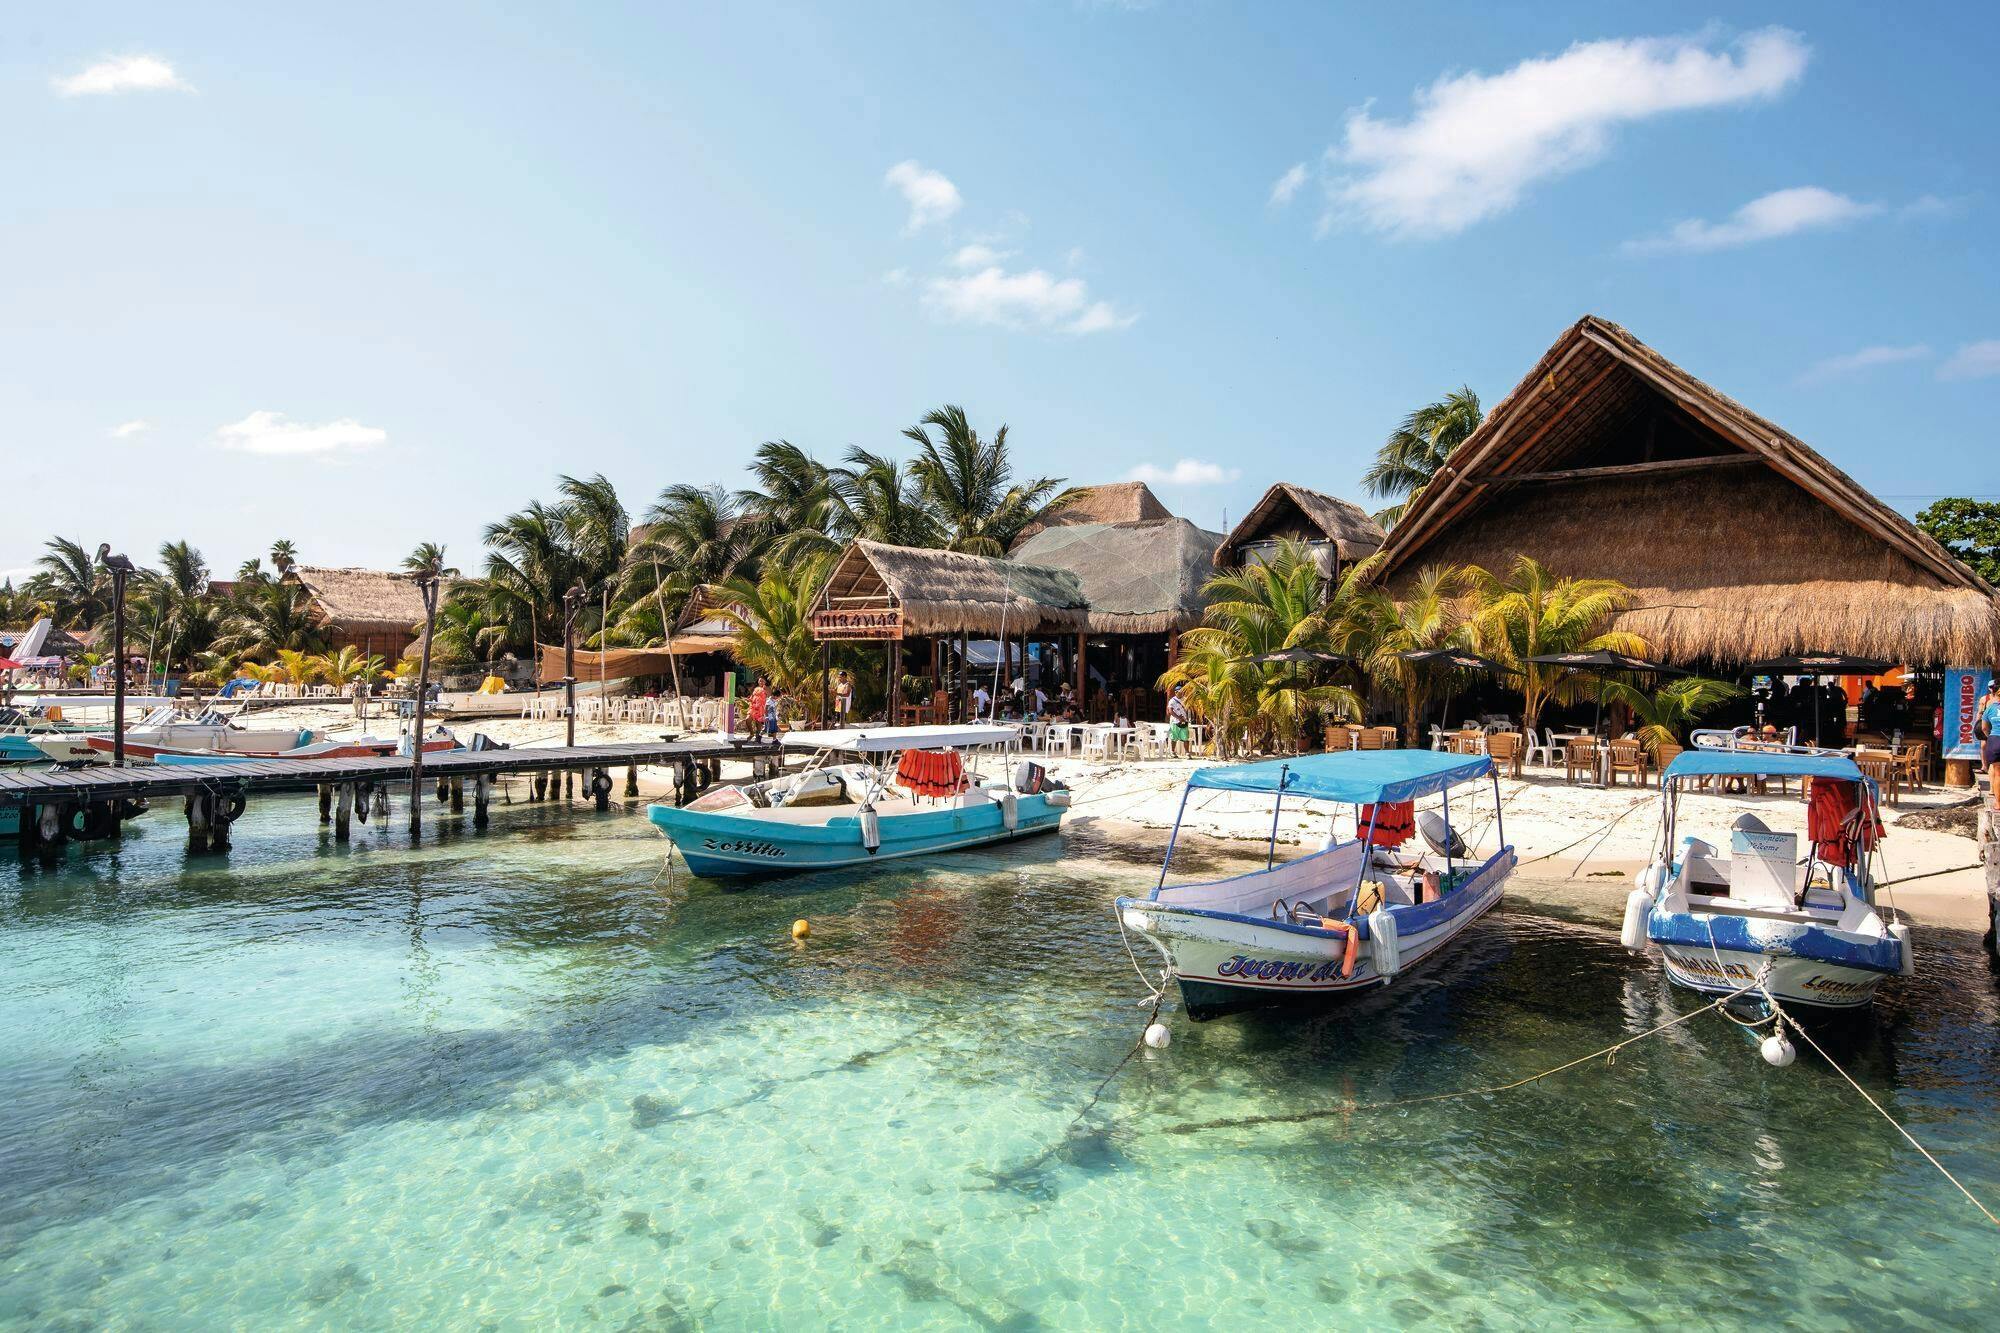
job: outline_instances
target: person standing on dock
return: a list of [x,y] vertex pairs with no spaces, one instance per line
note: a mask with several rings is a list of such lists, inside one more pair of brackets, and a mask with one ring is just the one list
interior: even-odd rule
[[846,670],[840,670],[837,675],[833,688],[833,703],[835,715],[844,723],[851,713],[854,693],[853,683]]

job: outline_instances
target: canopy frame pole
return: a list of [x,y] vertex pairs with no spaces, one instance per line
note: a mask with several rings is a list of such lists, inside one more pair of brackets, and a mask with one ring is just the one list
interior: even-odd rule
[[1451,824],[1450,799],[1451,793],[1448,785],[1440,792],[1443,808],[1443,821],[1445,825],[1444,853],[1446,878],[1448,878],[1452,870],[1452,849],[1453,839]]
[[1504,850],[1507,846],[1504,829],[1504,821],[1499,773],[1496,767],[1490,774],[1495,798],[1495,824],[1499,850]]
[[1183,792],[1169,840],[1162,866],[1160,877],[1152,896],[1156,900],[1166,881],[1188,799],[1192,790],[1192,785],[1184,785]]
[[1373,841],[1382,802],[1378,801],[1371,803],[1370,816],[1363,840],[1363,849],[1357,874],[1345,919],[1352,922],[1358,907],[1361,885],[1370,867],[1373,853]]
[[1289,763],[1281,766],[1280,775],[1274,807],[1269,846],[1267,853],[1267,871],[1272,868],[1275,858],[1275,841],[1281,813],[1283,796],[1288,777]]

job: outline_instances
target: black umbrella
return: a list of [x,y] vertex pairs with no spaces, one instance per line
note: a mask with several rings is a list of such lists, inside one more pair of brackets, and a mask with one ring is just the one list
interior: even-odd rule
[[[1519,674],[1515,669],[1463,649],[1449,648],[1435,648],[1424,650],[1408,650],[1395,654],[1399,659],[1417,665],[1429,665],[1471,671],[1482,671],[1491,674]],[[1448,690],[1444,703],[1445,724],[1449,723],[1449,707],[1455,692]]]
[[[1544,655],[1529,658],[1529,662],[1563,667],[1602,676],[1625,673],[1643,673],[1685,675],[1685,671],[1659,663],[1621,653],[1601,649]],[[1600,691],[1597,698],[1596,732],[1602,734],[1602,696]]]
[[1319,663],[1350,663],[1354,659],[1338,654],[1303,648],[1291,648],[1251,658],[1251,662],[1261,664],[1286,663],[1302,664]]
[[[1828,676],[1874,676],[1886,673],[1894,664],[1877,659],[1857,657],[1833,653],[1781,656],[1749,664],[1744,669],[1748,675],[1785,676],[1808,676],[1818,680]],[[1817,749],[1821,738],[1821,709],[1816,698],[1813,709],[1814,744]]]

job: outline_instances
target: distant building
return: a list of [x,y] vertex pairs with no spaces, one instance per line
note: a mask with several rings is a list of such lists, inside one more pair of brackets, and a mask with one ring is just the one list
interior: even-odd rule
[[349,646],[396,662],[420,639],[424,614],[423,599],[412,577],[405,573],[362,569],[294,565],[283,574],[283,582],[304,588],[310,599],[312,619],[326,637],[331,652]]
[[1239,569],[1267,558],[1284,540],[1302,541],[1317,555],[1321,574],[1330,579],[1379,550],[1386,538],[1382,529],[1359,505],[1302,486],[1281,482],[1272,486],[1216,548],[1214,559],[1218,569]]
[[1084,524],[1107,524],[1158,521],[1175,517],[1142,481],[1126,481],[1076,488],[1021,532],[1015,543],[1016,548],[1046,529]]

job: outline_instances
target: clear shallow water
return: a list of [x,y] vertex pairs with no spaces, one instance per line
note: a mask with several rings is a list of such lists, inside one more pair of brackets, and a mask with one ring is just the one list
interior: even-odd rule
[[[1288,1125],[1185,1126],[1508,1081],[1694,1007],[1602,930],[1504,908],[1475,929],[1459,957],[1382,995],[1320,1016],[1175,1023],[1172,1049],[1134,1057],[1080,1123],[1077,1114],[1131,1045],[1145,1014],[1106,905],[1151,880],[1151,853],[1125,854],[1082,831],[936,864],[741,892],[662,873],[662,844],[639,817],[504,809],[494,837],[452,836],[417,853],[369,828],[348,851],[317,842],[303,806],[265,803],[240,823],[231,855],[187,862],[174,823],[151,817],[119,848],[75,853],[57,873],[0,862],[0,1319],[28,1327],[537,1325],[1151,1328],[1333,1319],[1503,1327],[1557,1322],[1991,1326],[2000,1307],[2000,1236],[1816,1061],[1769,1071],[1742,1035],[1711,1014],[1621,1056],[1516,1093]],[[2000,1199],[2000,1073],[1994,979],[1969,936],[1920,931],[1930,973],[1897,989],[1872,1020],[1821,1038],[1978,1193]],[[798,915],[815,922],[805,946],[787,937]]]

